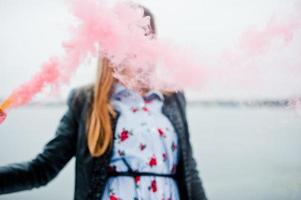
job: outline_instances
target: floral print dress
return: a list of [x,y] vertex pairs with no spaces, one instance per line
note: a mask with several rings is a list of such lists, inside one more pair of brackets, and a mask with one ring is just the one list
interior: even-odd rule
[[[120,113],[116,126],[114,136],[114,143],[113,154],[110,161],[109,170],[121,172],[125,172],[129,170],[140,172],[150,172],[164,174],[175,174],[179,155],[178,148],[178,140],[177,135],[172,125],[169,120],[161,111],[163,105],[164,95],[158,91],[154,90],[149,91],[146,95],[142,96],[134,91],[126,88],[122,83],[116,82],[113,86],[113,92],[110,101],[116,111]],[[110,176],[106,184],[102,198],[102,200],[148,200],[152,199],[165,200],[180,200],[176,181],[172,178],[153,175],[149,176]]]

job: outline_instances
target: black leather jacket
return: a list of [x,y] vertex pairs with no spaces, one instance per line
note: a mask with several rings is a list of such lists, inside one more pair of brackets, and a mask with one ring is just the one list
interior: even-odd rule
[[[112,148],[108,149],[105,154],[99,157],[92,157],[89,153],[87,146],[85,127],[85,120],[90,107],[93,94],[93,84],[87,85],[72,89],[68,96],[67,104],[68,108],[60,120],[55,135],[44,147],[43,151],[30,161],[19,163],[14,163],[6,166],[0,167],[0,194],[3,194],[36,188],[45,185],[54,178],[72,157],[76,156],[76,166],[75,189],[74,200],[84,200],[88,199],[99,200],[103,192],[107,177],[108,177],[106,172],[112,152]],[[169,96],[165,96],[164,104],[162,110],[164,114],[168,117],[174,126],[179,138],[180,158],[176,173],[180,195],[182,200],[207,200],[206,196],[193,155],[189,137],[189,132],[186,117],[186,100],[183,92],[178,92]],[[112,120],[114,130],[116,123],[118,116]]]

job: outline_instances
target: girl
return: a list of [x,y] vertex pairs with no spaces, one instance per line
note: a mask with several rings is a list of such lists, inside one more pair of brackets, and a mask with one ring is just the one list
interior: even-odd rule
[[[0,194],[15,192],[39,187],[46,184],[54,178],[74,155],[76,159],[76,171],[74,199],[79,200],[93,199],[102,200],[108,199],[113,200],[147,199],[178,200],[207,200],[192,152],[186,115],[186,100],[183,92],[169,92],[145,89],[139,92],[129,89],[114,77],[110,62],[107,58],[101,58],[98,66],[97,77],[95,83],[72,89],[67,98],[68,108],[62,117],[57,128],[54,138],[47,143],[42,152],[29,162],[17,163],[6,166],[0,167]],[[151,16],[151,27],[154,34],[155,32],[154,18],[148,9],[144,8],[146,16]],[[125,70],[123,75],[129,78],[134,75]]]

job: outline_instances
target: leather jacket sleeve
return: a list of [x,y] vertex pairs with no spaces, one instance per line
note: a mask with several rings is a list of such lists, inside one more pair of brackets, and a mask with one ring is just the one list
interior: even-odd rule
[[191,192],[192,196],[191,199],[196,200],[207,200],[206,192],[205,191],[202,181],[200,177],[200,173],[197,168],[197,163],[194,157],[193,152],[192,146],[190,141],[190,137],[187,119],[186,110],[186,98],[183,90],[182,92],[179,92],[179,99],[184,117],[185,128],[187,133],[188,153],[189,160],[190,178]]
[[42,151],[33,159],[29,161],[24,162],[14,163],[4,166],[0,167],[0,194],[10,193],[25,190],[29,190],[35,188],[45,185],[54,178],[72,157],[74,156],[76,147],[76,139],[77,123],[75,119],[74,113],[70,105],[74,95],[74,89],[72,89],[68,96],[67,102],[68,106],[64,114],[60,120],[54,136],[44,147]]

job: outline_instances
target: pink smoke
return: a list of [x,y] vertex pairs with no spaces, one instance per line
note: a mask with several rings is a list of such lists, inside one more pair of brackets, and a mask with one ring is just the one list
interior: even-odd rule
[[[41,66],[41,70],[34,75],[32,79],[24,83],[14,90],[10,96],[14,100],[10,102],[10,107],[16,107],[27,103],[46,86],[58,87],[62,84],[67,84],[81,62],[88,54],[95,56],[101,55],[108,57],[115,67],[115,77],[119,79],[130,87],[138,90],[142,80],[144,84],[156,89],[162,88],[175,90],[190,85],[194,85],[200,80],[199,74],[201,74],[199,64],[196,58],[190,56],[189,50],[177,47],[166,42],[155,39],[150,33],[150,21],[149,17],[143,17],[144,12],[142,8],[132,3],[118,2],[111,7],[106,1],[88,0],[71,0],[67,2],[73,15],[78,19],[78,25],[71,27],[72,36],[70,40],[63,42],[63,47],[66,53],[62,56],[53,56]],[[141,73],[131,79],[121,76],[120,72],[124,66],[128,67],[137,72],[146,71],[153,71],[151,74]],[[163,76],[159,72],[165,71]],[[168,72],[168,79],[165,77]],[[184,71],[187,73],[183,76]]]
[[[232,47],[228,47],[218,56],[211,58],[219,61],[220,66],[209,70],[210,78],[207,79],[211,82],[216,81],[220,82],[219,86],[224,88],[235,87],[242,84],[246,90],[248,89],[257,90],[266,86],[271,86],[267,78],[272,76],[271,73],[283,71],[292,76],[301,76],[301,57],[297,58],[293,61],[280,53],[282,49],[287,48],[293,43],[295,38],[300,35],[301,25],[301,7],[296,4],[292,12],[285,11],[281,14],[276,14],[268,20],[263,27],[252,26],[244,30]],[[262,61],[272,60],[276,58],[282,57],[283,61],[276,66],[267,65]],[[295,61],[295,65],[291,63]]]
[[[118,2],[110,9],[106,1],[99,1],[89,0],[87,1],[75,0],[71,6],[72,12],[78,18],[81,23],[76,29],[77,38],[85,38],[88,44],[98,44],[100,48],[100,54],[110,58],[115,67],[115,76],[123,82],[129,87],[135,89],[139,89],[140,84],[146,85],[151,88],[156,89],[170,89],[174,90],[189,86],[196,85],[200,79],[201,71],[200,63],[195,56],[191,56],[192,51],[184,48],[177,47],[165,41],[155,39],[154,35],[150,34],[150,21],[149,17],[143,17],[143,9],[136,5]],[[138,75],[130,79],[124,77],[119,73],[125,66],[136,72]],[[150,74],[137,72],[154,72]],[[168,81],[166,81],[166,72],[168,75]],[[158,71],[165,73],[155,73]],[[185,70],[185,76],[182,75]]]
[[[250,28],[242,34],[236,46],[223,52],[222,57],[218,56],[211,58],[222,62],[222,67],[213,69],[199,59],[199,55],[191,50],[177,46],[167,41],[156,39],[150,32],[150,17],[143,17],[143,9],[132,3],[121,2],[111,5],[105,0],[69,0],[70,11],[78,19],[78,24],[70,28],[73,36],[67,41],[63,42],[64,55],[52,57],[41,66],[41,70],[33,76],[33,78],[15,89],[10,96],[13,100],[10,107],[16,107],[27,103],[46,86],[59,87],[63,84],[68,84],[72,76],[83,59],[89,54],[93,56],[107,56],[115,66],[115,76],[131,88],[138,89],[141,85],[147,85],[153,89],[161,89],[176,90],[191,87],[199,87],[200,83],[209,85],[213,82],[217,82],[226,89],[228,83],[251,85],[255,85],[254,82],[259,82],[263,78],[259,68],[252,62],[272,49],[274,42],[280,40],[288,43],[292,41],[296,31],[300,29],[300,17],[293,17],[288,20],[281,20],[275,17],[261,29]],[[122,76],[121,71],[125,66],[136,72],[137,76],[130,79]],[[246,80],[244,74],[253,74],[250,79]]]
[[283,42],[288,43],[292,41],[295,31],[299,29],[300,27],[300,18],[298,19],[289,19],[291,20],[285,22],[281,22],[280,20],[275,17],[274,16],[266,26],[261,30],[259,30],[253,27],[250,28],[243,33],[240,40],[240,47],[244,50],[246,54],[251,55],[261,54],[268,50],[272,45],[273,43],[274,42],[278,40],[282,40]]

